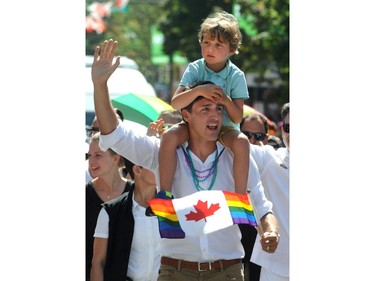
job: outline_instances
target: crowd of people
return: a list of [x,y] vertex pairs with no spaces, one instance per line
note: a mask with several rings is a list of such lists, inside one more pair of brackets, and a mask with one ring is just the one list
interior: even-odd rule
[[[162,112],[157,120],[142,130],[123,120],[122,113],[112,106],[107,82],[120,63],[119,57],[115,58],[118,43],[111,39],[96,47],[92,67],[92,79],[94,87],[94,100],[96,116],[88,133],[89,152],[85,155],[88,162],[86,190],[86,281],[109,280],[153,281],[176,280],[261,280],[284,281],[289,280],[289,103],[284,104],[281,110],[282,126],[282,140],[270,135],[267,122],[262,114],[243,115],[243,101],[249,97],[244,73],[229,60],[241,46],[241,35],[236,18],[225,12],[218,12],[206,17],[198,34],[203,58],[189,64],[172,99],[174,110]],[[257,227],[243,224],[237,224],[211,233],[177,239],[160,238],[158,220],[150,210],[147,201],[162,196],[172,199],[182,198],[202,190],[223,190],[249,195],[257,220]]]

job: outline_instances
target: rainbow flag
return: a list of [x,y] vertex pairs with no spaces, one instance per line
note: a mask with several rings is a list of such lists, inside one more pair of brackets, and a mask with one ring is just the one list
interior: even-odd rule
[[162,238],[185,238],[185,232],[181,229],[176,212],[175,212],[173,204],[172,199],[153,198],[148,202],[151,208],[154,213],[158,218],[159,227],[159,231]]
[[228,205],[228,207],[231,213],[232,219],[234,224],[249,224],[256,227],[257,223],[255,218],[254,211],[247,194],[240,194],[233,192],[223,191],[225,197]]
[[185,238],[185,236],[198,236],[211,233],[228,227],[237,224],[248,224],[257,226],[252,205],[247,194],[239,194],[234,192],[213,190],[209,191],[204,190],[191,194],[191,195],[176,199],[154,198],[148,202],[152,210],[158,218],[159,224],[159,231],[162,238]]

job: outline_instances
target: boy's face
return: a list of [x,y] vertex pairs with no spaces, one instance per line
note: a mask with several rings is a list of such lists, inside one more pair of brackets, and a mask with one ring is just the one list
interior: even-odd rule
[[[212,37],[210,33],[208,33],[203,35],[201,42],[201,50],[202,56],[205,60],[209,67],[212,66],[219,66],[223,67],[226,63],[227,59],[235,53],[235,50],[231,50],[229,42],[226,42],[220,38],[222,40],[219,40],[218,36]],[[215,70],[217,69],[212,69]]]

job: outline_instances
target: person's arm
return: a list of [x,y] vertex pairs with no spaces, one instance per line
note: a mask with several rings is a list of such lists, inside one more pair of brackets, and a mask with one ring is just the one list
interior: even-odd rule
[[204,84],[195,87],[191,89],[186,89],[185,87],[181,86],[178,87],[171,101],[171,106],[175,109],[181,109],[187,106],[199,96],[202,96],[217,103],[223,103],[222,97],[225,95],[222,90],[221,87],[214,84]]
[[[110,100],[107,82],[120,63],[120,57],[117,57],[115,63],[112,63],[117,47],[117,41],[109,40],[104,41],[101,51],[99,46],[96,47],[94,55],[94,61],[92,65],[92,79],[94,87],[94,99],[95,111],[98,121],[101,134],[109,134],[115,130],[119,122]],[[100,56],[98,55],[100,50]]]
[[93,249],[93,253],[92,266],[90,274],[90,280],[93,281],[103,281],[104,279],[104,269],[106,262],[107,249],[108,239],[102,238],[95,238],[94,240]]
[[279,229],[277,220],[275,216],[271,213],[268,213],[262,217],[260,221],[260,227],[258,227],[258,231],[262,238],[261,238],[260,242],[263,250],[269,253],[274,253],[279,243]]
[[279,242],[279,229],[278,222],[272,211],[273,203],[266,198],[260,176],[257,164],[252,156],[250,154],[250,168],[249,172],[250,178],[250,184],[251,190],[249,194],[249,198],[254,208],[254,212],[258,223],[257,229],[261,237],[262,250],[272,253],[276,250]]

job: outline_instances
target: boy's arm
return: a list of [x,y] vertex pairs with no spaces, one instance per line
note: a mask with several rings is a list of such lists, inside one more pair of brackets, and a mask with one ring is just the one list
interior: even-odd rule
[[231,99],[229,96],[225,95],[223,97],[223,103],[229,117],[233,123],[239,123],[242,121],[243,115],[243,110],[244,100],[243,98],[239,98]]
[[181,97],[181,96],[185,91],[186,93],[186,87],[182,86],[178,86],[178,87],[175,92],[171,100],[171,106],[175,109],[179,109],[184,108],[184,106],[180,105],[184,103],[184,97]]
[[208,99],[218,103],[223,103],[222,100],[223,96],[225,96],[220,86],[216,86],[215,84],[204,84],[195,87],[191,89],[187,89],[183,86],[179,86],[176,91],[171,101],[171,106],[175,109],[181,109],[187,106],[199,96],[202,96]]

